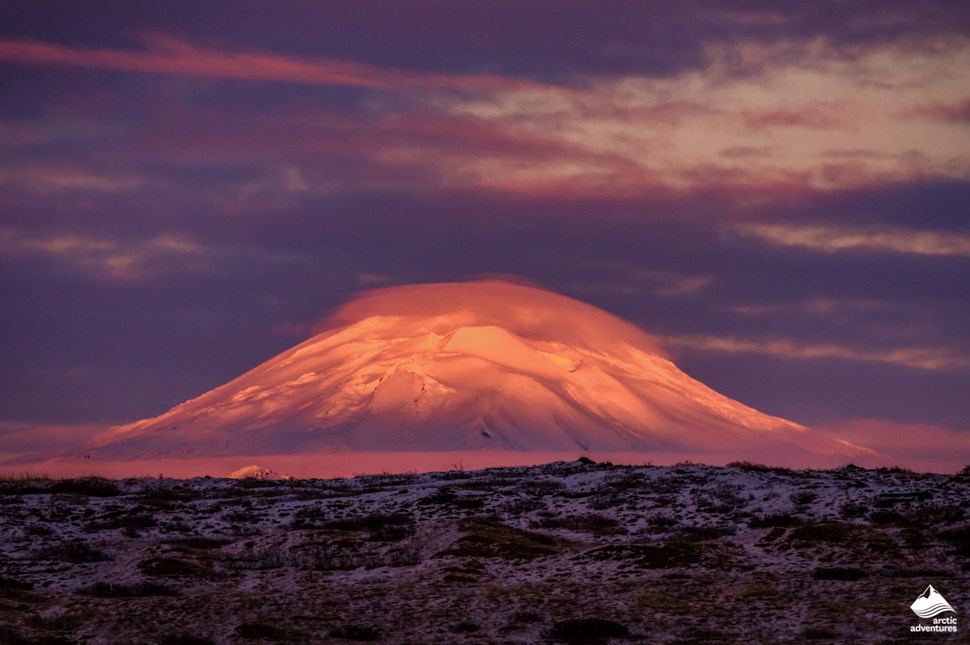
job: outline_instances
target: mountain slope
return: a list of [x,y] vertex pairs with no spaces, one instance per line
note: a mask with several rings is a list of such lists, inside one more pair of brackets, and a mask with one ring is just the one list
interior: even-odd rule
[[224,385],[153,418],[110,429],[96,439],[93,455],[103,458],[305,453],[320,451],[422,451],[498,449],[520,451],[744,451],[746,447],[790,449],[828,454],[857,454],[863,449],[818,435],[794,423],[764,414],[717,393],[679,370],[649,336],[633,326],[595,307],[539,289],[500,282],[474,282],[399,287],[370,292],[342,308],[330,321],[328,329]]

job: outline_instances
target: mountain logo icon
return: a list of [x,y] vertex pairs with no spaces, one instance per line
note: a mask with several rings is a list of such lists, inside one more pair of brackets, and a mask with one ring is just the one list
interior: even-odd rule
[[937,590],[932,585],[928,585],[926,589],[914,602],[911,606],[912,611],[921,618],[931,618],[945,612],[956,612],[953,608]]

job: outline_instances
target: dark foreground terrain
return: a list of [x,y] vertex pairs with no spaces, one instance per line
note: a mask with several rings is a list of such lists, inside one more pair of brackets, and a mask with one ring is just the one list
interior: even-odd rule
[[629,642],[906,642],[917,636],[941,642],[970,636],[970,622],[956,634],[912,634],[909,626],[933,622],[916,618],[908,606],[931,583],[957,611],[940,616],[970,620],[970,477],[850,468],[827,471],[789,471],[744,463],[722,468],[693,465],[627,467],[577,462],[536,467],[330,480],[9,479],[0,481],[0,643],[100,643],[387,642],[400,643]]

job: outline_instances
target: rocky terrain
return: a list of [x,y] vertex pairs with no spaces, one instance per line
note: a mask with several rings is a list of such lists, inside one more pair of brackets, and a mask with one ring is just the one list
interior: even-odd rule
[[[696,465],[623,467],[582,461],[541,466],[424,474],[378,475],[329,480],[190,479],[10,478],[0,481],[0,642],[165,644],[270,642],[507,643],[546,642],[902,642],[911,639],[910,625],[925,623],[908,608],[930,583],[946,598],[961,622],[970,602],[970,476],[919,474],[900,469],[795,471],[744,463],[719,468]],[[966,638],[959,633],[926,635],[935,639]]]

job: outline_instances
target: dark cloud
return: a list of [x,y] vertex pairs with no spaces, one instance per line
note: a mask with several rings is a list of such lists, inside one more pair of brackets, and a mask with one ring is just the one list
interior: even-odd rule
[[590,4],[549,0],[523,3],[511,0],[484,3],[473,0],[445,0],[389,2],[357,2],[294,0],[267,5],[257,1],[163,1],[148,4],[111,0],[82,5],[24,0],[5,3],[0,15],[1,35],[50,40],[74,46],[131,47],[142,33],[167,33],[204,43],[351,59],[376,65],[454,72],[493,72],[547,79],[586,74],[668,74],[703,63],[705,44],[744,39],[767,41],[809,40],[823,35],[846,49],[847,55],[865,43],[898,42],[914,47],[925,46],[924,37],[966,33],[970,27],[970,11],[951,2],[843,2],[787,3],[748,1],[726,3],[712,0],[673,3],[614,0]]

